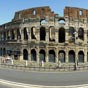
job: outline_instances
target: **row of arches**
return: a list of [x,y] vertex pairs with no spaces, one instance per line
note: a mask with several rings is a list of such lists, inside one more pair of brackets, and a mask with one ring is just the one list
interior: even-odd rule
[[[69,63],[75,63],[76,59],[77,59],[74,51],[72,50],[71,49],[68,53],[68,57]],[[54,50],[49,50],[48,53],[48,61],[51,62],[56,62],[56,55]],[[58,52],[58,58],[57,59],[61,61],[63,63],[67,62],[66,61],[66,55],[65,51],[61,50]],[[39,60],[42,61],[46,62],[46,54],[45,50],[41,49],[39,52]],[[31,61],[37,61],[37,53],[35,49],[32,49],[31,52]],[[84,60],[84,56],[85,56],[83,51],[79,51],[78,54],[78,62],[82,62],[83,64]],[[23,58],[24,60],[28,60],[28,53],[27,49],[24,49],[23,52]],[[87,55],[88,55],[88,54],[87,53]]]
[[10,40],[21,39],[21,33],[19,29],[13,30],[14,29],[10,30],[4,31],[0,33],[0,40]]
[[[39,32],[40,36],[40,41],[43,40],[45,41],[46,39],[46,28],[45,27],[41,27],[40,30],[41,31],[36,30],[38,29],[36,27],[32,27],[31,30],[31,39],[37,39],[38,38],[37,34],[38,36],[38,32]],[[65,34],[66,30],[64,27],[60,27],[62,28],[59,28],[58,33],[58,42],[62,43],[65,42],[66,32]],[[49,29],[49,41],[55,41],[55,34],[56,36],[55,31],[55,27],[54,26],[50,26]],[[71,36],[71,40],[75,41],[75,34],[73,33],[77,30],[73,27],[69,27],[69,32],[67,33]],[[82,39],[80,40],[84,40],[84,29],[80,27],[77,32],[78,32],[77,38]],[[28,39],[27,31],[25,27],[24,30],[24,39]]]
[[[31,30],[30,34],[29,32],[29,29],[25,27],[23,30],[22,34],[20,29],[12,30],[5,31],[1,33],[0,34],[1,35],[0,38],[2,40],[7,40],[5,39],[9,40],[12,40],[19,39],[23,38],[23,40],[28,40],[30,36],[32,40],[33,39],[38,40],[39,37],[40,41],[43,41],[41,40],[46,41],[47,36],[46,32],[47,34],[47,29],[43,26],[41,27],[40,27],[39,31],[36,27],[32,27]],[[75,36],[74,33],[76,30],[78,33],[77,37],[82,40],[84,40],[84,29],[80,27],[78,30],[77,30],[73,27],[69,27],[69,31],[68,31],[63,27],[59,28],[58,31],[56,31],[55,27],[54,26],[50,26],[49,29],[48,33],[49,39],[49,41],[55,41],[56,37],[56,34],[57,36],[58,34],[58,38],[57,38],[59,43],[64,43],[66,39],[66,32],[68,32],[68,33],[71,37],[70,36],[70,40],[75,41],[75,37],[74,39]],[[55,33],[57,32],[57,34]]]

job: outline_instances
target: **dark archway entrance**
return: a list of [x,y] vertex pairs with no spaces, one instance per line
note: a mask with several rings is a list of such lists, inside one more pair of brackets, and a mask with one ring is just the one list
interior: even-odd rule
[[7,49],[3,48],[3,55],[6,55],[6,50]]
[[63,63],[65,63],[65,53],[62,49],[60,52],[59,50],[59,54],[58,57],[59,55],[59,60]]
[[79,28],[78,33],[78,35],[79,39],[84,40],[84,32],[83,28]]
[[36,61],[36,53],[35,49],[32,49],[31,52],[31,61]]
[[50,50],[49,53],[49,62],[55,62],[55,54],[54,50]]
[[65,41],[65,30],[62,26],[59,30],[59,43],[64,43]]
[[74,34],[76,30],[72,27],[69,28],[69,33],[70,37],[69,42],[75,42],[75,34]]
[[24,60],[28,60],[28,52],[25,48],[23,51],[23,58]]
[[41,27],[40,30],[40,40],[45,40],[46,36],[46,32],[45,27]]
[[83,63],[84,61],[84,55],[83,51],[79,51],[78,56],[78,62],[79,62]]
[[11,39],[14,40],[15,38],[14,30],[12,30],[11,33]]
[[70,50],[69,53],[69,62],[71,63],[75,63],[75,52],[72,50]]
[[40,62],[43,61],[45,62],[45,51],[44,50],[40,50],[39,54],[40,52]]
[[28,38],[27,29],[25,27],[23,31],[24,33],[24,40],[28,40]]
[[0,48],[0,56],[2,56],[2,48]]

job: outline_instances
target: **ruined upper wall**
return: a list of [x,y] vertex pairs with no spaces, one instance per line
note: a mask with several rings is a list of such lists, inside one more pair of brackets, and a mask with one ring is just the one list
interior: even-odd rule
[[43,7],[40,7],[28,9],[16,12],[13,20],[14,21],[21,19],[30,18],[38,18],[42,19],[46,16],[53,17],[54,16],[54,12],[52,12],[50,8],[47,6]]
[[64,16],[66,17],[79,18],[88,18],[88,10],[82,8],[70,7],[65,7],[64,12]]

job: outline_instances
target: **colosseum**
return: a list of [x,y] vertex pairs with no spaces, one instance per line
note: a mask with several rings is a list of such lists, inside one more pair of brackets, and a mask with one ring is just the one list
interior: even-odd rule
[[61,65],[74,65],[75,63],[78,64],[87,65],[88,61],[88,20],[88,10],[86,9],[74,7],[65,7],[64,10],[64,16],[60,16],[60,15],[51,10],[49,6],[45,6],[43,7],[39,7],[27,9],[20,11],[15,12],[14,18],[9,22],[4,24],[0,25],[0,56],[3,56],[8,55],[13,57],[15,61],[16,60],[21,60],[19,61],[27,60],[31,62],[35,62],[38,63],[42,61],[44,61],[44,63],[58,63],[59,61],[63,64]]

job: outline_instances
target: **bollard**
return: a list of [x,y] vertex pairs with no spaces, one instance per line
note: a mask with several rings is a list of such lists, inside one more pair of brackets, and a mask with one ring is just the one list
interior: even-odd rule
[[13,58],[11,61],[11,65],[13,65]]
[[28,61],[26,59],[25,64],[25,66],[28,66]]

